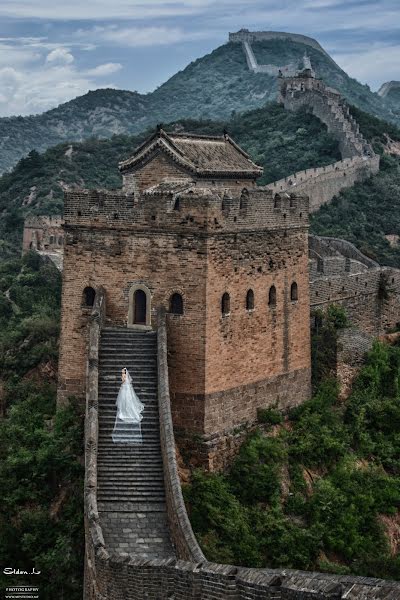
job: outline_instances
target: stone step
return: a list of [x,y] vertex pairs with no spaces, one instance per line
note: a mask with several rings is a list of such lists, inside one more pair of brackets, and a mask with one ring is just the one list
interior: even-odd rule
[[113,355],[112,357],[100,358],[99,364],[103,370],[122,369],[123,367],[127,367],[132,377],[132,370],[139,371],[144,370],[148,371],[157,372],[157,364],[155,360],[149,358],[137,359],[132,359],[132,357],[126,357],[119,355]]
[[[118,395],[119,386],[113,385],[108,382],[106,386],[104,383],[98,396],[100,398],[113,399],[115,403]],[[135,391],[139,396],[139,390],[143,397],[150,399],[156,399],[158,390],[157,391],[157,386],[153,385],[150,389],[140,386],[135,387]]]
[[[132,384],[135,391],[138,395],[138,390],[145,391],[153,393],[157,393],[157,378],[153,376],[142,374],[144,375],[132,378]],[[108,376],[103,375],[101,379],[99,377],[99,388],[101,392],[112,393],[118,394],[121,386],[121,382],[112,379],[112,376],[106,375]]]
[[117,512],[123,512],[127,513],[131,512],[138,513],[147,513],[145,519],[148,515],[151,519],[153,514],[156,516],[156,513],[165,512],[166,510],[165,498],[159,503],[154,502],[150,504],[146,503],[134,502],[136,503],[128,502],[106,503],[98,502],[98,509],[101,518],[102,514]]
[[[151,418],[145,416],[141,423],[141,427],[142,433],[159,433],[160,430],[159,425],[159,421],[157,417]],[[102,418],[99,423],[99,433],[106,433],[113,430],[114,426],[115,418],[111,417],[109,420],[105,420]],[[128,426],[124,427],[118,425],[118,430],[122,431],[123,429],[127,431],[131,431],[131,428],[128,428]]]
[[[112,429],[110,429],[109,432],[103,430],[102,434],[99,434],[98,445],[101,446],[107,445],[109,443],[113,446],[119,442],[112,442],[111,435]],[[152,442],[152,441],[157,442],[159,439],[159,433],[157,429],[153,431],[142,432],[142,438],[143,442],[139,444],[142,446],[144,442],[145,443]],[[122,438],[126,432],[121,432]],[[118,443],[123,443],[122,441]],[[128,442],[131,440],[127,440]]]
[[146,347],[157,347],[157,339],[154,337],[145,337],[127,336],[115,334],[102,334],[101,337],[100,343],[105,345],[109,345],[122,344],[135,346],[135,348]]
[[98,494],[99,502],[105,501],[106,499],[112,502],[119,501],[136,502],[145,501],[150,503],[155,502],[153,503],[165,502],[165,494],[160,492],[157,490],[141,491],[136,493],[129,491],[123,491],[115,490],[98,490]]
[[101,469],[99,466],[99,473],[104,473],[108,472],[117,473],[124,472],[128,473],[133,473],[137,472],[146,473],[149,475],[152,473],[163,473],[163,463],[160,461],[159,463],[154,461],[147,462],[125,461],[116,461],[102,462]]
[[[133,446],[126,446],[116,449],[113,447],[118,445],[111,442],[107,442],[101,441],[98,446],[99,455],[103,463],[109,460],[121,460],[121,456],[124,460],[151,459],[153,460],[159,456],[161,452],[161,448],[156,446],[144,448],[142,446],[140,449]],[[113,450],[116,450],[111,454],[109,453]]]
[[111,502],[119,501],[132,502],[140,502],[157,503],[165,501],[165,495],[162,490],[133,491],[129,490],[120,490],[113,488],[115,489],[105,490],[98,489],[97,494],[100,502],[108,501]]
[[[157,385],[157,377],[156,373],[152,373],[150,372],[137,372],[132,375],[132,382],[134,387],[138,384],[148,383],[150,384]],[[110,383],[118,386],[118,390],[121,385],[121,380],[120,375],[112,371],[109,372],[103,371],[99,377],[99,384],[104,383]]]
[[102,335],[100,342],[100,348],[106,347],[115,348],[131,348],[136,352],[143,348],[151,348],[156,350],[157,346],[157,340],[153,339],[135,340],[131,338],[117,338],[103,337]]
[[[98,468],[98,474],[108,473],[107,474],[111,473],[115,475],[132,474],[137,474],[140,478],[143,474],[143,465],[121,465],[115,468],[110,467],[106,467],[103,465]],[[156,476],[164,477],[163,476],[162,462],[160,465],[153,466],[149,463],[146,468],[145,475],[147,478],[152,472]]]
[[137,470],[142,471],[144,468],[148,473],[153,472],[160,471],[163,467],[162,460],[158,461],[154,459],[148,461],[144,460],[140,461],[125,459],[125,461],[118,460],[114,460],[102,461],[100,469],[105,470],[123,470],[126,466],[126,470],[129,472],[130,470],[135,471]]
[[129,480],[127,481],[119,480],[117,485],[112,481],[104,479],[100,479],[98,482],[98,489],[101,489],[103,492],[108,490],[113,491],[118,491],[118,493],[133,492],[133,493],[146,492],[153,490],[157,493],[163,493],[163,481],[158,481],[140,480],[138,479],[133,482]]
[[150,336],[156,336],[157,333],[156,330],[145,330],[145,331],[124,326],[120,326],[106,325],[101,331],[107,333],[113,332],[117,332],[128,333],[131,335]]
[[103,489],[110,485],[118,485],[134,487],[134,489],[136,485],[144,487],[155,487],[164,485],[163,473],[156,473],[152,472],[139,474],[137,472],[125,474],[121,471],[118,473],[105,472],[104,474],[98,475],[98,484],[101,485]]
[[[144,425],[147,428],[152,425],[158,428],[159,422],[159,417],[158,410],[154,407],[153,409],[146,404],[142,413],[143,417],[141,424],[143,429]],[[103,406],[102,415],[99,420],[99,424],[101,424],[109,426],[113,426],[116,418],[116,409],[111,409],[107,412]]]
[[[159,412],[158,401],[154,400],[142,400],[144,405],[144,409],[142,413],[144,418],[152,418],[158,420],[159,416]],[[108,419],[113,418],[115,419],[117,408],[114,403],[107,403],[99,402],[99,423],[103,418],[103,417]]]
[[125,351],[117,348],[105,350],[101,349],[99,355],[99,361],[101,362],[113,364],[120,361],[128,364],[122,366],[127,366],[129,370],[129,365],[142,365],[149,364],[153,366],[157,365],[156,353],[156,349],[143,350],[133,349]]
[[[102,391],[98,395],[99,400],[110,400],[116,401],[118,395],[118,391],[116,388],[112,389],[107,389],[107,390],[103,387]],[[149,400],[157,400],[157,391],[151,391],[143,389],[142,388],[141,393],[143,397]]]
[[[155,434],[159,435],[159,427],[157,422],[153,422],[143,423],[144,419],[142,422],[141,429],[142,435],[149,434],[153,435]],[[102,422],[100,427],[99,434],[106,434],[114,430],[114,423],[112,422],[106,423]],[[117,429],[118,431],[129,432],[133,430],[130,427],[126,426],[118,425]]]

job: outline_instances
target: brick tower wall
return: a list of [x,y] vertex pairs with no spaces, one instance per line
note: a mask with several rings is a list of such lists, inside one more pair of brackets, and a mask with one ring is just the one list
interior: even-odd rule
[[[69,192],[65,201],[65,228],[66,236],[59,377],[59,401],[63,403],[70,394],[83,396],[85,389],[85,367],[88,309],[82,306],[82,293],[85,287],[104,287],[107,300],[107,322],[121,327],[127,324],[130,288],[137,284],[145,285],[151,293],[153,327],[157,308],[162,305],[168,309],[170,296],[176,291],[183,296],[184,315],[168,315],[170,386],[174,423],[178,431],[199,435],[216,450],[223,431],[227,434],[238,425],[255,422],[258,408],[273,405],[286,409],[305,400],[310,391],[308,256],[308,202],[306,198],[284,196],[275,209],[272,191],[259,188],[249,191],[245,198],[221,196],[215,191],[201,189],[180,197],[179,210],[174,210],[174,195],[148,196],[136,204],[128,193]],[[221,311],[221,297],[227,291],[231,298],[231,315],[223,317]],[[255,307],[253,312],[246,311],[245,302],[247,289],[254,289]],[[277,308],[268,307],[268,293],[271,285],[275,285],[277,292]],[[298,301],[290,301],[290,285],[295,281],[298,286]]]

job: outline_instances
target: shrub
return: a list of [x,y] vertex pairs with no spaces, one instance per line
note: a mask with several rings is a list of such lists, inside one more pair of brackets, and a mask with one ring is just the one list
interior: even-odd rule
[[272,408],[268,408],[264,409],[260,408],[257,412],[257,417],[259,422],[264,424],[275,425],[282,423],[284,419],[282,413],[276,409]]

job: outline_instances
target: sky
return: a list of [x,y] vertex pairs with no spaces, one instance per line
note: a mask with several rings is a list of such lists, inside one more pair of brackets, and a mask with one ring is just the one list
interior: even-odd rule
[[245,27],[251,30],[270,30],[300,33],[316,38],[346,72],[376,91],[384,81],[400,80],[400,0],[96,0],[0,0],[0,116],[25,115],[41,113],[90,90],[107,87],[150,92],[191,61],[210,52],[227,41],[229,32]]

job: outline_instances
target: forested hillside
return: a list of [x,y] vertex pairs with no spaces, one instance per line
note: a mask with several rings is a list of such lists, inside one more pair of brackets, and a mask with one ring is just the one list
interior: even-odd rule
[[[358,377],[348,401],[338,400],[338,389],[334,378],[320,381],[313,398],[291,412],[285,420],[275,409],[261,411],[259,417],[262,424],[246,440],[227,474],[207,474],[198,470],[184,491],[193,527],[207,558],[217,562],[256,567],[293,568],[345,574],[349,573],[380,578],[400,579],[399,539],[400,475],[400,442],[398,434],[400,422],[400,348],[376,343]],[[330,335],[343,320],[337,309],[332,309],[325,325]],[[326,335],[320,338],[320,351],[324,356]]]
[[[100,89],[75,99],[41,115],[0,119],[0,172],[10,169],[23,156],[35,149],[41,152],[63,141],[81,141],[91,137],[108,138],[115,134],[137,134],[161,121],[168,122],[184,118],[207,119],[228,119],[233,111],[242,112],[257,108],[276,98],[277,88],[277,78],[264,73],[255,74],[249,71],[241,43],[226,43],[205,56],[191,63],[183,70],[177,73],[153,92],[145,95],[134,92],[109,89]],[[353,104],[379,117],[400,123],[400,111],[396,104],[390,103],[348,75],[324,54],[301,43],[276,39],[253,43],[253,50],[259,62],[280,66],[290,62],[301,66],[304,52],[309,54],[318,76],[337,89]]]
[[380,172],[366,181],[358,183],[353,187],[343,191],[329,204],[322,207],[311,219],[311,231],[316,234],[345,238],[352,242],[364,253],[382,264],[390,265],[400,268],[400,244],[391,245],[385,235],[400,236],[400,131],[395,125],[390,125],[353,108],[352,112],[360,125],[360,129],[366,138],[371,141],[377,153],[382,154]]
[[30,571],[34,567],[43,573],[30,578],[0,574],[0,585],[24,584],[39,585],[41,598],[77,600],[82,597],[83,559],[83,408],[71,400],[70,406],[56,412],[55,393],[56,388],[61,277],[53,265],[44,263],[38,255],[30,254],[21,259],[0,262],[0,556],[1,565]]
[[[148,131],[138,136],[114,136],[109,140],[89,140],[83,143],[63,144],[50,149],[43,154],[33,152],[19,162],[13,171],[0,177],[0,210],[2,217],[0,224],[0,256],[8,256],[19,252],[24,215],[33,213],[42,214],[53,214],[62,212],[63,191],[70,186],[115,188],[121,186],[121,178],[118,171],[118,162],[129,156],[137,145],[152,132]],[[326,165],[341,158],[337,144],[317,118],[303,112],[295,113],[286,112],[279,104],[271,103],[260,109],[236,116],[228,121],[179,121],[164,127],[168,130],[182,130],[202,133],[221,134],[226,127],[231,136],[251,154],[252,158],[264,167],[264,175],[259,183],[265,183],[276,180],[297,170]]]

